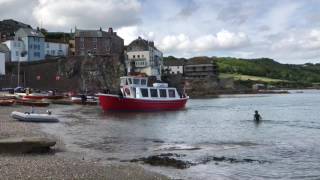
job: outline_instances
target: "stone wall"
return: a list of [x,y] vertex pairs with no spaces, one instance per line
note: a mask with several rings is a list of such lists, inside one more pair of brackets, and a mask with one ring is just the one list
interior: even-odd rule
[[192,98],[216,97],[221,90],[220,84],[218,79],[217,78],[213,78],[207,77],[209,78],[195,79],[190,79],[186,78],[181,74],[168,74],[170,75],[166,75],[162,76],[162,80],[166,82],[172,87],[176,87],[179,93],[184,92],[189,96]]
[[[117,92],[119,88],[119,77],[125,75],[125,68],[123,62],[123,57],[118,55],[110,55],[108,56],[84,57],[76,56],[62,59],[38,61],[38,62],[21,63],[20,78],[20,85],[43,90],[49,90],[56,89],[63,92],[70,91],[86,91],[94,93],[106,89],[108,89],[113,92]],[[7,75],[0,79],[0,87],[17,87],[17,63],[7,63],[6,69],[7,71]]]

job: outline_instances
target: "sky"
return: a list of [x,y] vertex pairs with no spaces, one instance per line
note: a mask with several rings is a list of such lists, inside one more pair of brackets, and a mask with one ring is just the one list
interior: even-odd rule
[[154,41],[156,46],[167,56],[172,55],[178,57],[209,56],[226,56],[242,58],[256,58],[265,57],[274,59],[282,63],[299,64],[310,62],[315,63],[320,63],[320,0],[189,0],[163,0],[159,1],[151,0],[0,0],[0,19],[14,19],[31,25],[35,27],[39,26],[51,31],[60,31],[69,32],[76,27],[80,29],[97,29],[101,27],[106,30],[111,26],[125,40],[125,44],[129,44],[133,40],[140,36],[148,40]]

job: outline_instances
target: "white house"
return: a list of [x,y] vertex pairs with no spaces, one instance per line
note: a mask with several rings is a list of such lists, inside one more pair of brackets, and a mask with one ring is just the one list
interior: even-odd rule
[[67,56],[68,54],[68,47],[69,45],[65,43],[48,42],[45,42],[45,55],[48,56]]
[[20,60],[21,61],[27,61],[27,56],[23,57],[21,57],[21,52],[26,49],[26,48],[23,41],[19,40],[17,39],[19,38],[15,38],[12,40],[8,40],[3,43],[4,44],[6,44],[9,49],[11,53],[10,58],[12,62],[15,62]]
[[183,74],[183,70],[184,60],[176,59],[166,59],[168,60],[164,60],[163,65],[163,67],[164,73],[173,74]]
[[161,68],[162,66],[163,56],[162,52],[157,49],[152,41],[148,41],[141,38],[142,37],[137,37],[139,38],[135,40],[130,43],[127,48],[126,53],[126,57],[127,57],[126,61],[127,69],[128,73],[143,73],[149,76],[154,76],[158,78],[156,79],[161,79]]
[[5,75],[5,53],[1,52],[0,53],[0,75]]
[[31,29],[29,28],[20,28],[15,34],[15,38],[20,39],[22,40],[25,46],[25,49],[27,53],[25,57],[27,60],[28,61],[34,61],[41,60],[45,59],[44,50],[44,36],[40,31]]

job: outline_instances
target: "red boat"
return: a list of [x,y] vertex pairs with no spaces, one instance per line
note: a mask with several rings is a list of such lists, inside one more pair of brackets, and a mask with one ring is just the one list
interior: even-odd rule
[[39,94],[34,93],[32,94],[20,93],[16,93],[16,94],[19,98],[32,99],[36,100],[49,99],[61,99],[64,97],[61,95],[53,95],[38,93]]
[[189,97],[182,95],[180,96],[175,88],[169,87],[167,83],[154,83],[152,88],[147,86],[148,79],[145,77],[137,77],[127,76],[125,77],[121,77],[121,83],[120,85],[121,95],[105,94],[100,93],[96,95],[99,97],[100,105],[104,111],[114,110],[117,111],[148,111],[171,110],[176,110],[184,108]]

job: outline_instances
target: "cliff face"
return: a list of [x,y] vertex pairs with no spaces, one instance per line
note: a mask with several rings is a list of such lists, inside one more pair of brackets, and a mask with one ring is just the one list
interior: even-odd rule
[[[20,78],[20,85],[28,87],[46,90],[56,89],[60,91],[86,91],[94,93],[103,90],[108,89],[112,92],[117,92],[119,88],[119,77],[125,75],[125,67],[121,56],[113,55],[108,56],[84,57],[72,57],[65,59],[49,60],[27,63],[21,63]],[[6,67],[8,74],[6,78],[6,82],[0,80],[0,87],[15,87],[17,83],[16,79],[17,75],[17,63],[8,63]]]

